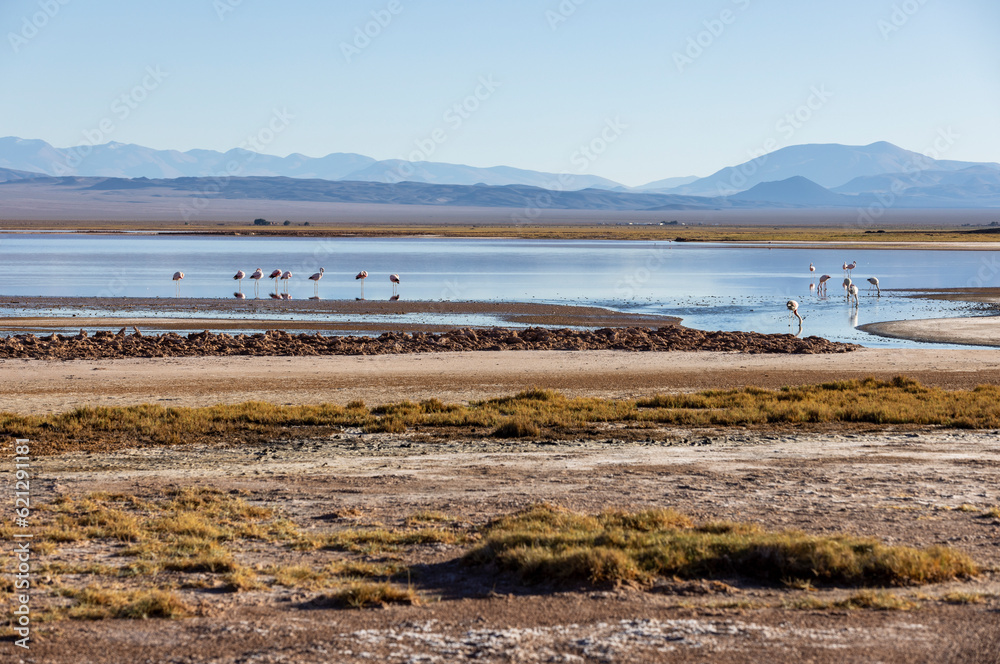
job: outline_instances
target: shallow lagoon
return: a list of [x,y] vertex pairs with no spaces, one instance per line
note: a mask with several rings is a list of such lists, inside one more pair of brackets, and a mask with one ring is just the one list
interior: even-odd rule
[[[911,298],[891,289],[966,287],[981,284],[984,273],[996,282],[996,252],[924,250],[837,250],[699,243],[420,238],[282,238],[160,235],[38,234],[0,234],[0,263],[5,269],[0,294],[19,296],[116,297],[174,297],[175,287],[170,276],[179,269],[187,276],[179,285],[184,298],[232,298],[238,284],[231,278],[238,268],[249,274],[256,268],[292,270],[289,291],[297,300],[313,296],[313,283],[306,278],[323,266],[326,271],[318,289],[323,299],[353,299],[362,293],[354,274],[367,269],[366,298],[387,300],[393,292],[388,274],[400,273],[402,300],[470,300],[543,302],[596,305],[614,309],[680,316],[692,328],[774,332],[795,332],[784,302],[795,298],[805,319],[804,333],[873,346],[913,346],[918,344],[876,337],[854,329],[857,324],[888,320],[957,316],[980,311],[977,305]],[[861,290],[860,307],[855,311],[844,298],[842,263],[858,261],[852,277]],[[832,275],[825,299],[808,288],[823,273]],[[884,290],[881,299],[867,293],[869,276],[877,276]],[[263,298],[275,285],[265,277],[258,287]],[[241,289],[253,299],[254,283],[246,278]]]

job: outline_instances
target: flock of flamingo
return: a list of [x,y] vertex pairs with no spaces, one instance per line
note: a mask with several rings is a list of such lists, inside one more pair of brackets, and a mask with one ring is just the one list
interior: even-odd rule
[[[844,262],[842,269],[845,275],[843,282],[843,287],[846,292],[846,298],[849,302],[853,298],[852,306],[856,309],[859,305],[858,298],[858,288],[851,278],[853,270],[858,266],[856,260],[850,263]],[[818,279],[818,285],[810,282],[809,289],[817,291],[817,295],[825,295],[827,291],[827,283],[832,277],[825,273]],[[786,303],[787,309],[799,320],[799,329],[801,333],[803,319],[798,312],[799,303],[795,300],[790,300]],[[881,297],[880,283],[878,277],[869,277],[867,280],[870,285],[869,292],[873,287],[877,293],[877,297]],[[808,269],[812,273],[817,270],[811,262]]]
[[[288,290],[288,282],[293,276],[291,271],[283,271],[277,268],[268,276],[275,282],[275,292],[269,294],[272,299],[293,299]],[[319,300],[319,282],[323,277],[326,269],[321,267],[319,272],[313,274],[307,278],[314,282],[314,296],[308,299]],[[242,291],[242,280],[248,277],[243,270],[238,270],[232,278],[239,283],[238,290],[233,295],[238,299],[245,299],[245,295]],[[255,298],[259,298],[259,281],[264,275],[262,268],[257,268],[248,278],[254,281],[255,293]],[[399,274],[390,274],[389,279],[393,286],[393,295],[389,300],[398,300],[399,296],[397,289],[400,282]],[[180,296],[180,281],[186,277],[183,271],[176,271],[171,279],[175,282],[175,296]],[[355,276],[355,280],[361,280],[361,295],[360,299],[364,300],[364,284],[369,272],[363,270]],[[284,283],[283,293],[278,291],[279,282]]]

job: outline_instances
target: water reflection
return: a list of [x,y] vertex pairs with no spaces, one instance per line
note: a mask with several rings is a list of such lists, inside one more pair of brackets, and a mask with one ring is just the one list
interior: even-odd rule
[[[0,235],[0,259],[8,276],[0,286],[0,295],[79,296],[118,299],[125,297],[181,297],[181,273],[184,297],[200,303],[224,293],[234,265],[284,265],[268,275],[276,284],[270,300],[318,297],[318,282],[310,295],[307,279],[293,280],[292,274],[316,274],[324,264],[332,268],[323,272],[324,299],[363,300],[368,269],[359,273],[346,267],[366,265],[377,279],[367,286],[373,299],[390,299],[398,285],[389,275],[405,274],[411,300],[509,301],[587,304],[622,310],[680,316],[692,328],[780,332],[788,330],[787,312],[780,307],[791,298],[799,302],[799,313],[809,321],[809,334],[870,345],[907,345],[902,341],[880,339],[855,330],[842,314],[854,306],[827,293],[828,284],[846,262],[840,250],[739,246],[702,243],[673,244],[641,242],[501,240],[475,240],[432,238],[349,238],[345,239],[116,235]],[[933,288],[966,286],[983,263],[981,251],[865,250],[853,252],[853,280],[878,286],[875,292],[859,294],[857,306],[866,308],[866,321],[956,316],[976,308],[962,303],[913,299],[891,288],[898,285]]]

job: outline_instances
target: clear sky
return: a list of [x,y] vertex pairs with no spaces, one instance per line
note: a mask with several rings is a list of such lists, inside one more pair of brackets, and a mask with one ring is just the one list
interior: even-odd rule
[[768,150],[799,143],[867,144],[882,139],[921,153],[933,148],[942,131],[952,136],[938,158],[1000,162],[1000,1],[987,0],[715,0],[683,2],[656,0],[331,0],[4,0],[0,5],[0,82],[0,134],[43,139],[59,147],[112,140],[169,149],[252,147],[268,154],[355,152],[379,159],[402,158],[600,175],[632,186],[670,176],[705,175]]

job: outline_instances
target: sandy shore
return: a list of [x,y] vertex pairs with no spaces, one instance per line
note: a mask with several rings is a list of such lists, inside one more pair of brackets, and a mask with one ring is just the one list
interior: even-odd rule
[[881,336],[924,342],[958,344],[980,346],[1000,346],[1000,317],[992,316],[981,317],[911,320],[881,322],[861,325],[858,329]]
[[838,355],[754,355],[720,352],[538,351],[452,352],[416,355],[289,357],[204,357],[78,361],[0,360],[0,396],[5,410],[24,413],[56,412],[85,405],[121,405],[145,403],[192,406],[259,400],[283,404],[342,403],[359,398],[371,404],[436,397],[446,401],[465,401],[509,394],[530,386],[544,386],[575,395],[630,397],[663,391],[737,387],[747,385],[774,387],[871,376],[883,378],[904,374],[925,383],[955,389],[1000,382],[1000,352],[994,350],[866,349]]

